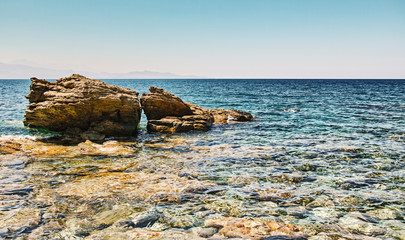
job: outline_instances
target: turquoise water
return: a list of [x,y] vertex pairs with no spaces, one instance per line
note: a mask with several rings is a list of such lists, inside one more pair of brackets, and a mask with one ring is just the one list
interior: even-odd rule
[[[198,210],[197,206],[214,202],[238,206],[238,216],[269,217],[307,227],[317,234],[332,232],[328,227],[336,225],[361,239],[363,235],[380,239],[401,236],[405,231],[404,223],[405,207],[405,80],[283,80],[202,79],[198,80],[103,80],[108,83],[142,92],[148,92],[149,86],[161,87],[185,100],[207,108],[232,108],[251,112],[256,119],[252,122],[237,124],[217,124],[210,132],[180,134],[174,136],[186,139],[183,144],[169,149],[161,149],[159,157],[163,159],[176,154],[177,158],[191,160],[183,162],[183,171],[190,170],[201,180],[215,183],[218,194],[208,194],[195,193],[202,202],[186,201],[175,204],[162,204],[162,209],[179,211],[194,217],[207,210]],[[30,80],[0,80],[0,134],[5,135],[35,135],[40,133],[22,127],[23,115],[28,102],[23,96],[29,92]],[[146,119],[144,115],[136,141],[145,142],[171,136],[150,134],[145,131]],[[264,197],[257,193],[263,190],[286,191],[290,194],[288,198]],[[224,216],[233,216],[229,210],[217,209],[215,213]],[[63,168],[57,158],[52,166],[56,169]],[[146,148],[143,156],[147,159],[147,153],[159,148]],[[354,218],[361,227],[351,229]],[[170,168],[165,162],[155,168]],[[339,233],[341,238],[346,233]]]

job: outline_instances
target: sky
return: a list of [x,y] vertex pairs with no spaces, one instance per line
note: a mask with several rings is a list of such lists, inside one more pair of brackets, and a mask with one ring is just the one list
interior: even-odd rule
[[0,63],[24,63],[59,69],[72,68],[89,71],[112,72],[151,71],[219,78],[405,78],[405,0],[67,0],[0,0]]

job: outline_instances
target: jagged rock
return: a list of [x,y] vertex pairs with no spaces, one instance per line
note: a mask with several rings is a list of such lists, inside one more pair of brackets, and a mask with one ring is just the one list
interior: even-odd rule
[[160,88],[150,87],[150,93],[144,94],[140,98],[141,104],[148,120],[147,128],[149,132],[186,132],[194,130],[203,131],[208,131],[214,122],[223,123],[221,122],[236,121],[249,121],[253,120],[252,115],[246,112],[230,109],[218,109],[210,110],[196,105],[192,103],[184,102],[178,97]]
[[138,98],[138,92],[128,89],[110,85],[98,80],[87,78],[78,74],[74,74],[69,77],[59,79],[55,82],[49,82],[43,79],[31,78],[32,81],[30,89],[30,93],[25,97],[29,99],[29,104],[25,114],[24,125],[31,127],[40,127],[59,132],[81,132],[82,138],[94,140],[99,140],[111,136],[131,136],[136,134],[141,114],[141,109]]
[[187,115],[192,115],[193,113],[189,107],[178,97],[160,88],[152,87],[149,89],[151,93],[143,93],[140,99],[142,107],[149,121],[150,120],[158,120],[167,116],[174,116],[181,117]]

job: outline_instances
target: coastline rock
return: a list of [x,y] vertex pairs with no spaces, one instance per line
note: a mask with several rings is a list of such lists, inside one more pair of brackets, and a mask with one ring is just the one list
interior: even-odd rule
[[164,132],[168,133],[179,132],[188,132],[193,130],[202,131],[208,131],[214,122],[221,123],[232,121],[239,121],[241,122],[253,120],[252,114],[238,110],[228,109],[216,109],[210,110],[196,105],[192,103],[184,102],[178,97],[160,88],[152,87],[149,89],[151,93],[144,93],[140,98],[140,102],[148,120],[147,128],[149,132]]
[[174,116],[181,117],[187,115],[192,115],[193,113],[189,107],[178,97],[162,89],[151,86],[149,90],[151,93],[144,94],[140,97],[140,101],[145,114],[149,120],[158,120],[163,118],[167,116]]
[[59,79],[55,82],[49,82],[43,79],[31,78],[30,93],[25,97],[29,99],[29,104],[25,114],[24,125],[30,127],[41,128],[45,128],[52,131],[60,132],[85,133],[80,135],[84,139],[101,140],[105,137],[116,136],[134,136],[137,132],[137,127],[140,120],[141,113],[141,109],[138,98],[138,92],[128,89],[110,85],[98,80],[87,78],[78,74],[74,74],[68,77]]

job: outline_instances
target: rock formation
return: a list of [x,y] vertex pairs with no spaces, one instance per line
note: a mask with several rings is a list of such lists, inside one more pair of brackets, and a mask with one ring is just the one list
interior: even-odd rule
[[79,135],[84,139],[88,139],[101,140],[105,137],[114,136],[131,136],[136,134],[141,114],[141,109],[138,98],[138,92],[128,89],[110,85],[95,79],[89,79],[78,74],[74,74],[69,77],[59,79],[55,82],[49,82],[43,79],[31,78],[30,93],[25,97],[29,99],[29,104],[25,114],[24,125],[31,127],[42,127],[54,131],[68,133],[75,135]]
[[193,130],[207,131],[211,128],[214,118],[210,113],[195,105],[183,102],[180,98],[160,88],[150,87],[150,93],[144,94],[140,97],[140,102],[148,120],[147,128],[149,132],[187,132]]
[[186,132],[194,130],[204,131],[208,131],[214,122],[222,123],[232,121],[249,121],[253,120],[252,115],[246,112],[230,109],[219,109],[209,110],[191,103],[184,102],[178,97],[162,89],[154,87],[150,87],[150,93],[143,94],[140,98],[141,104],[148,120],[147,128],[149,132]]
[[203,131],[208,131],[214,122],[222,123],[233,121],[249,121],[253,119],[252,115],[246,112],[230,109],[216,109],[210,110],[190,103],[184,102],[178,97],[160,88],[150,87],[150,93],[143,94],[138,101],[138,92],[104,83],[98,80],[89,79],[76,73],[69,77],[59,79],[55,82],[49,82],[43,79],[32,78],[30,92],[26,97],[30,100],[25,115],[24,124],[29,127],[44,128],[52,131],[63,132],[65,137],[84,140],[102,140],[106,137],[131,136],[136,134],[141,114],[141,105],[147,117],[148,121],[147,128],[149,132],[186,132],[194,130]]
[[142,107],[149,120],[157,120],[167,116],[173,116],[180,117],[186,115],[191,115],[193,114],[190,108],[178,97],[160,88],[152,87],[148,90],[150,90],[150,94],[143,94],[140,99]]

